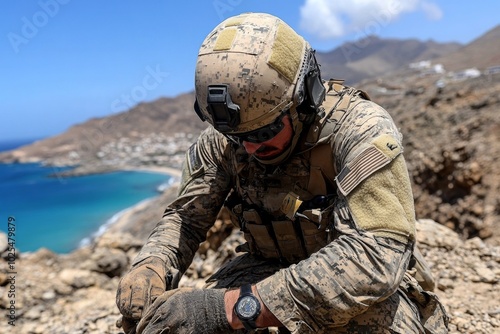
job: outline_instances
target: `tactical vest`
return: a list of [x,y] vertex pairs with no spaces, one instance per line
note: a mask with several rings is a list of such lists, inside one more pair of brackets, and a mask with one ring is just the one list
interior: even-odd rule
[[343,81],[331,80],[325,84],[327,89],[326,99],[296,153],[282,165],[276,166],[263,165],[254,160],[244,152],[244,148],[240,147],[236,153],[234,164],[236,171],[236,189],[226,201],[226,206],[232,214],[232,220],[243,232],[247,243],[238,247],[237,251],[246,251],[268,258],[278,259],[287,263],[296,263],[327,245],[334,238],[332,224],[333,205],[337,195],[332,148],[330,142],[337,131],[343,118],[352,102],[361,99],[369,99],[365,92],[341,85]]

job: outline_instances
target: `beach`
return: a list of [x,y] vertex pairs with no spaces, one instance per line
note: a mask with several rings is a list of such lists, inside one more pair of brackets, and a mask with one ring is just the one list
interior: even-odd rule
[[128,232],[141,233],[137,226],[147,224],[153,226],[161,216],[167,204],[174,199],[176,195],[181,174],[181,170],[169,167],[149,166],[138,167],[132,166],[119,169],[123,171],[133,171],[162,173],[172,177],[167,188],[158,196],[141,201],[130,207],[117,213],[110,221],[105,224],[105,228],[97,234],[93,238],[99,237],[108,232],[110,234]]

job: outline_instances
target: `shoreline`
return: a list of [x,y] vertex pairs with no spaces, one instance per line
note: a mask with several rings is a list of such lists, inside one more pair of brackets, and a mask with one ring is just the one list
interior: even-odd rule
[[158,195],[144,199],[116,213],[103,224],[99,227],[97,231],[86,237],[81,240],[78,246],[75,250],[81,248],[91,245],[100,237],[110,230],[114,232],[122,230],[133,216],[143,210],[168,189],[178,183],[182,173],[181,170],[170,167],[160,167],[156,166],[152,167],[146,166],[139,167],[135,166],[124,166],[117,169],[117,171],[151,172],[164,174],[170,176],[170,178],[167,182],[160,185],[157,189],[163,188],[158,193]]
[[90,246],[100,237],[110,230],[112,228],[119,229],[126,224],[133,214],[142,210],[146,208],[148,204],[152,202],[157,196],[147,198],[135,204],[116,213],[109,219],[97,229],[97,231],[86,237],[81,240],[76,248],[72,252],[78,249]]

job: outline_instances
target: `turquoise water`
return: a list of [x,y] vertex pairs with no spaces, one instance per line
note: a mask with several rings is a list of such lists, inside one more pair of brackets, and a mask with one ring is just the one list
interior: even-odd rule
[[159,186],[168,182],[170,177],[166,174],[143,172],[119,172],[70,178],[47,177],[52,173],[63,170],[59,168],[45,167],[35,164],[0,164],[0,230],[7,231],[9,217],[14,217],[16,225],[16,247],[20,252],[33,251],[43,247],[58,253],[67,253],[78,247],[85,239],[90,237],[97,232],[99,228],[111,220],[115,214],[143,200],[157,196]]

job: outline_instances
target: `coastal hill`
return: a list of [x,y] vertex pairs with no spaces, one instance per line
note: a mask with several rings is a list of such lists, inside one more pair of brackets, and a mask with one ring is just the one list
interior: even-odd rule
[[[357,87],[367,91],[373,100],[387,109],[404,135],[405,156],[413,186],[417,217],[417,237],[422,252],[430,264],[437,283],[436,292],[445,304],[451,317],[450,333],[494,333],[500,331],[500,285],[500,166],[497,159],[500,155],[500,75],[493,66],[500,55],[499,48],[489,47],[492,33],[497,33],[497,27],[469,44],[450,49],[448,55],[461,54],[461,59],[451,71],[444,64],[447,57],[444,53],[433,59],[415,58],[382,76],[358,78]],[[19,254],[15,264],[19,270],[16,329],[23,333],[118,333],[115,323],[119,316],[114,300],[117,284],[160,217],[166,204],[174,197],[177,189],[174,185],[152,201],[134,208],[89,245],[66,255],[58,255],[44,249],[31,254]],[[98,172],[130,166],[143,167],[166,166],[179,168],[185,149],[205,126],[192,111],[193,93],[177,97],[140,104],[126,112],[76,125],[64,134],[0,155],[0,161],[9,162],[39,161],[47,164],[78,165],[73,174]],[[222,214],[183,279],[180,285],[197,287],[222,264],[235,256],[234,248],[241,240],[241,234],[226,223]],[[0,307],[5,311],[9,308],[7,261],[0,261]],[[0,235],[0,252],[7,259],[5,235]],[[473,54],[481,54],[489,62],[475,63]]]
[[[168,167],[181,167],[179,162],[193,137],[207,126],[201,121],[192,110],[194,99],[194,93],[190,92],[173,98],[162,98],[146,103],[140,103],[129,110],[106,117],[91,119],[83,123],[75,125],[62,134],[33,143],[16,150],[0,153],[0,161],[7,162],[41,162],[48,165],[63,166],[80,166],[81,173],[100,172],[107,170],[118,169],[128,164],[135,166],[148,164],[147,157],[166,155],[171,156],[177,154],[174,164]],[[106,155],[108,151],[116,156],[111,157]],[[132,146],[135,153],[128,152]],[[163,161],[156,161],[153,163],[163,163]],[[125,161],[127,155],[129,160]]]

